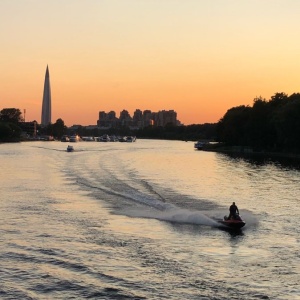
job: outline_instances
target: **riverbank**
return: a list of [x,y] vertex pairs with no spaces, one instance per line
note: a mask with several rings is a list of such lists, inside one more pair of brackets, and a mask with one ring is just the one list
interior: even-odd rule
[[250,157],[248,156],[264,158],[283,159],[291,159],[296,160],[300,162],[300,154],[295,152],[277,151],[264,150],[260,149],[261,150],[256,150],[250,147],[236,146],[228,146],[221,144],[216,143],[212,144],[208,143],[203,147],[203,151],[207,151],[224,153],[237,156],[245,156]]

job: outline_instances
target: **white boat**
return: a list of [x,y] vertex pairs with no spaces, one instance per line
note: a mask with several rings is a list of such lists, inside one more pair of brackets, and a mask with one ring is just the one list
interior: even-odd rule
[[68,145],[67,150],[67,152],[73,152],[74,151],[74,147],[70,145]]
[[74,136],[70,136],[69,141],[70,142],[79,142],[80,141],[80,137],[77,135],[72,135]]
[[118,140],[118,139],[114,134],[113,136],[109,136],[110,142],[117,142]]
[[126,141],[127,142],[135,142],[136,141],[136,137],[134,136],[127,136]]
[[62,135],[61,142],[69,142],[70,141],[68,136],[67,135],[64,135],[63,137]]
[[109,142],[110,140],[109,136],[107,135],[103,135],[100,137],[98,137],[97,141],[100,142]]
[[122,136],[120,137],[119,138],[119,142],[126,142],[127,141],[127,137],[126,136]]
[[82,141],[86,141],[89,142],[91,141],[95,141],[94,137],[90,136],[85,136],[87,137],[82,137]]
[[194,148],[198,149],[199,150],[203,150],[203,147],[208,143],[199,141],[194,144]]

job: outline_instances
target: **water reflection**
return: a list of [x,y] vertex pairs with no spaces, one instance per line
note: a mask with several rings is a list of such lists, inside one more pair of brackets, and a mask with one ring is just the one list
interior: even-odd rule
[[230,162],[241,163],[242,161],[247,163],[256,167],[266,166],[267,165],[271,165],[276,167],[280,169],[285,169],[289,170],[291,169],[300,170],[300,157],[295,156],[287,157],[282,157],[266,155],[263,154],[259,155],[260,154],[255,155],[231,153],[217,153],[220,155],[224,158],[224,157],[228,159]]
[[230,237],[232,241],[235,240],[233,241],[238,241],[242,236],[243,238],[244,234],[243,230],[239,229],[241,230],[225,230],[228,234],[229,238]]

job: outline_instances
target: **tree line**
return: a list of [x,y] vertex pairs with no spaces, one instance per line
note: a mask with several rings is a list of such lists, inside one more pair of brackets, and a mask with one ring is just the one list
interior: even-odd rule
[[[17,142],[21,140],[26,139],[26,137],[22,137],[22,132],[24,132],[26,125],[20,109],[14,108],[5,108],[0,111],[0,142]],[[37,135],[49,135],[59,137],[67,133],[67,127],[62,119],[58,119],[55,123],[46,125],[48,126],[43,127],[35,121],[36,125],[36,131]]]
[[237,146],[250,147],[257,151],[265,150],[269,151],[288,152],[298,152],[300,149],[300,93],[295,93],[289,96],[284,93],[277,93],[268,100],[261,97],[255,98],[252,107],[243,105],[231,108],[225,114],[220,120],[217,125],[217,140],[230,146]]

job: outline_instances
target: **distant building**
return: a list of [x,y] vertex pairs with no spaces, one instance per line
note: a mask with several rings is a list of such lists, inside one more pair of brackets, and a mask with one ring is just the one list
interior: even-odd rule
[[143,117],[143,112],[141,110],[137,109],[136,109],[133,116],[133,123],[132,125],[137,127],[140,128],[141,128],[143,124],[142,125]]
[[116,117],[116,113],[113,111],[108,112],[110,113],[103,112],[105,111],[100,111],[99,114],[99,118],[97,122],[98,127],[103,127],[107,128],[113,127],[117,127],[118,123],[118,118]]
[[18,125],[22,130],[24,132],[28,135],[32,137],[36,137],[37,131],[37,122],[35,121],[31,122],[19,122]]
[[153,112],[152,114],[151,110],[144,110],[143,115],[143,120],[142,127],[145,127],[150,126],[154,124],[153,119]]
[[162,111],[160,111],[154,115],[154,126],[160,126],[164,127],[167,125],[177,126],[177,113],[173,110],[166,111],[164,110]]
[[43,126],[47,126],[50,122],[51,124],[51,94],[50,81],[48,65],[47,65],[44,84],[43,100],[42,105],[41,124]]
[[118,123],[122,126],[130,126],[132,122],[132,119],[128,111],[126,110],[124,110],[120,112],[119,122],[121,123]]
[[99,118],[97,122],[97,125],[100,127],[107,127],[105,126],[108,119],[107,115],[108,114],[103,111],[100,111],[99,114]]

